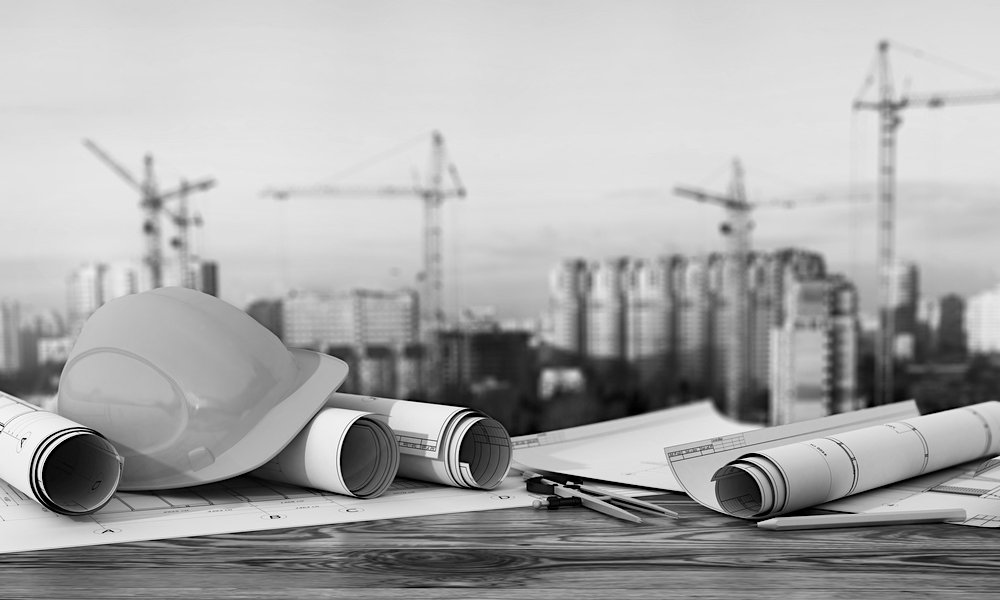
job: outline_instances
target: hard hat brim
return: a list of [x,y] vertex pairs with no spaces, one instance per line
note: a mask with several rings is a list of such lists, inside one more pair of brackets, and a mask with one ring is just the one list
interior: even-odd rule
[[348,374],[348,365],[339,359],[319,352],[289,348],[292,358],[299,370],[299,375],[294,390],[267,413],[265,417],[238,442],[219,456],[210,464],[195,471],[184,472],[150,481],[139,479],[123,480],[118,489],[125,491],[133,490],[158,490],[194,486],[215,482],[241,475],[260,467],[281,452],[323,407],[328,397],[342,385]]

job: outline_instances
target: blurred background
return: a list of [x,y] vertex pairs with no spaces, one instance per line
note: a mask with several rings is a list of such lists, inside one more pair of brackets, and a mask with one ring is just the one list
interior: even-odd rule
[[342,391],[472,406],[497,417],[514,435],[589,423],[708,398],[734,419],[778,424],[914,397],[925,412],[996,398],[1000,383],[1000,268],[996,259],[1000,190],[1000,5],[986,1],[838,3],[762,2],[461,2],[151,1],[0,2],[0,390],[50,404],[63,366],[89,314],[116,297],[168,284],[196,288],[240,307],[291,346],[323,351],[348,361],[352,372]]

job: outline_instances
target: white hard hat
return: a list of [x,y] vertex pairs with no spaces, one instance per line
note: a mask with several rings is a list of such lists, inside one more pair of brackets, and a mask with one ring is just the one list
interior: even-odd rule
[[88,319],[61,374],[58,396],[58,413],[104,434],[125,458],[120,490],[148,490],[184,487],[222,480],[254,470],[278,454],[322,408],[327,397],[343,383],[349,368],[341,360],[316,352],[286,348],[276,336],[240,310],[212,296],[184,288],[163,288],[119,298],[104,305]]

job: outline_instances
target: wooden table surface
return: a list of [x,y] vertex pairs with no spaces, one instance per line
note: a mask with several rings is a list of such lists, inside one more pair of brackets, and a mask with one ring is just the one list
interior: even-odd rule
[[894,598],[909,592],[908,598],[968,597],[981,599],[1000,590],[1000,531],[944,524],[786,532],[761,531],[741,520],[713,513],[680,494],[653,497],[655,501],[682,514],[680,521],[652,516],[643,524],[631,524],[580,508],[551,511],[523,508],[461,514],[0,555],[0,598],[439,598],[805,598]]

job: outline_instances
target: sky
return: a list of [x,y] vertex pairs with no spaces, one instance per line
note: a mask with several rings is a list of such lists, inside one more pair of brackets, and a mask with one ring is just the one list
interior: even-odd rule
[[[83,262],[139,259],[143,250],[138,195],[80,143],[88,137],[138,176],[145,153],[154,155],[158,181],[166,189],[184,178],[214,177],[219,186],[191,199],[204,220],[197,251],[220,264],[221,296],[235,305],[297,289],[332,290],[413,286],[421,268],[422,208],[418,198],[364,196],[298,197],[282,202],[260,196],[266,186],[329,183],[355,186],[406,185],[428,173],[431,131],[440,130],[469,195],[443,206],[445,307],[493,305],[506,317],[536,317],[546,307],[548,272],[560,258],[651,257],[723,250],[722,210],[672,195],[678,183],[726,192],[731,160],[741,158],[751,200],[831,198],[828,202],[755,212],[754,246],[765,251],[795,245],[824,253],[829,269],[855,279],[868,309],[874,304],[876,203],[847,193],[874,194],[878,119],[850,109],[882,38],[924,51],[922,59],[900,50],[889,53],[897,88],[914,92],[1000,89],[1000,4],[989,2],[618,1],[198,2],[0,2],[0,296],[36,308],[65,310],[66,276]],[[920,264],[924,295],[974,294],[1000,282],[995,231],[1000,218],[1000,104],[905,111],[899,133],[898,254]]]

